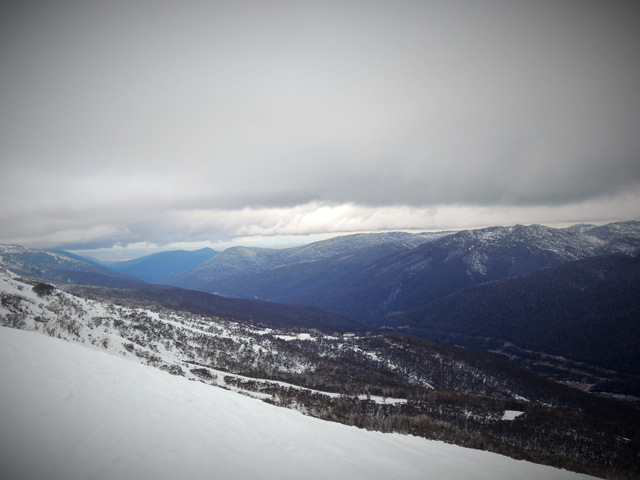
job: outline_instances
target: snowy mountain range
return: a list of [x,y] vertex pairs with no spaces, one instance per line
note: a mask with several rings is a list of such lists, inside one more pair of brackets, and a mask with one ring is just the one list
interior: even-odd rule
[[176,309],[185,309],[191,312],[217,316],[233,316],[237,318],[250,319],[258,316],[264,321],[279,325],[298,325],[324,329],[331,329],[357,331],[366,329],[365,325],[346,317],[327,313],[320,310],[253,300],[232,299],[150,283],[57,253],[32,249],[13,245],[0,245],[0,265],[20,275],[42,279],[56,283],[73,285],[75,290],[84,294],[102,298],[117,298],[121,301],[135,297],[136,301],[153,305],[163,305],[167,308]]
[[[583,224],[559,229],[539,225],[496,227],[451,233],[443,232],[431,238],[377,234],[364,238],[377,239],[376,245],[356,243],[358,236],[347,236],[307,246],[311,251],[326,251],[326,256],[317,260],[302,256],[303,250],[259,252],[247,249],[226,252],[171,280],[176,285],[243,298],[254,298],[303,306],[310,305],[355,319],[374,327],[384,328],[501,355],[562,381],[579,381],[594,386],[614,381],[617,393],[640,394],[640,339],[633,332],[638,313],[638,285],[635,259],[640,248],[640,222],[619,222],[601,226]],[[580,376],[568,373],[576,370],[556,360],[551,370],[542,355],[552,355],[623,373],[612,379],[607,373],[580,368]],[[268,255],[299,261],[275,267],[270,262],[250,263],[247,258],[260,259]],[[352,246],[337,254],[333,244]],[[513,345],[508,354],[503,347],[506,343]]]
[[[376,244],[357,242],[358,236],[346,236],[288,250],[251,249],[242,247],[229,249],[192,270],[166,280],[170,285],[245,298],[252,298],[299,305],[311,305],[348,316],[370,324],[383,325],[389,316],[418,308],[435,299],[481,283],[527,273],[568,261],[615,253],[630,253],[640,247],[640,222],[621,222],[598,227],[591,225],[579,225],[563,229],[556,229],[539,225],[526,226],[496,227],[454,233],[442,232],[428,236],[416,236],[393,234],[370,234]],[[335,244],[350,248],[330,248]],[[310,256],[304,253],[308,251],[315,252]]]
[[[599,389],[606,382],[616,393],[633,394],[640,392],[640,379],[623,375],[640,375],[639,339],[631,333],[638,306],[633,303],[638,285],[633,261],[624,267],[625,257],[633,258],[640,247],[640,222],[622,222],[601,226],[581,224],[559,230],[539,225],[488,228],[468,231],[413,234],[403,232],[349,235],[284,250],[237,247],[226,250],[189,271],[169,278],[166,283],[223,294],[226,298],[151,284],[61,255],[13,246],[0,246],[0,263],[18,273],[87,287],[81,293],[108,300],[135,297],[137,302],[189,310],[193,313],[250,319],[259,318],[272,324],[358,332],[382,327],[500,355],[561,381],[577,381],[575,370],[555,361],[553,373],[547,368],[540,370],[543,355],[557,356],[622,373],[616,377],[601,371],[595,376],[580,368],[584,382]],[[161,261],[174,252],[137,259],[138,263],[162,272]],[[587,260],[619,254],[623,259],[606,267],[608,275],[597,273],[605,267]],[[565,278],[573,267],[573,278],[550,289],[556,278]],[[579,277],[601,279],[585,287]],[[618,302],[608,301],[613,291],[624,297]],[[534,350],[539,358],[535,363],[526,360]],[[505,343],[513,345],[509,354],[504,348]],[[513,293],[520,288],[528,294]]]

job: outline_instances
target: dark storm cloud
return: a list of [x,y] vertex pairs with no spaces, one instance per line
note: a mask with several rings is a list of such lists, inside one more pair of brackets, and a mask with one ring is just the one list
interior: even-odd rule
[[510,210],[555,207],[568,213],[545,213],[554,219],[591,219],[595,201],[609,206],[609,219],[640,215],[627,207],[638,194],[640,182],[640,12],[635,2],[575,1],[330,2],[23,2],[4,5],[0,21],[0,196],[0,241],[66,244],[197,241],[230,238],[239,234],[326,231],[346,214],[344,228],[437,228],[438,207],[464,222],[469,208],[502,210],[504,220],[514,218]]

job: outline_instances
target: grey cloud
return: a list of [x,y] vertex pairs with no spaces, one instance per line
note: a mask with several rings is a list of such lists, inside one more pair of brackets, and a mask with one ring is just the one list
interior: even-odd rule
[[294,209],[305,204],[422,208],[438,206],[555,206],[559,207],[637,191],[640,180],[640,32],[640,11],[634,2],[585,0],[508,2],[499,0],[483,2],[168,2],[22,2],[7,6],[0,18],[0,217],[0,238],[76,238],[75,243],[152,241],[162,243],[181,238],[229,238],[235,229],[223,223],[200,228],[172,219],[170,212]]
[[36,245],[40,248],[53,249],[63,249],[69,251],[97,250],[100,249],[110,249],[117,245],[122,247],[130,243],[128,242],[123,243],[114,238],[106,238],[104,239],[99,239],[94,241],[80,242],[54,242],[49,244],[40,242]]

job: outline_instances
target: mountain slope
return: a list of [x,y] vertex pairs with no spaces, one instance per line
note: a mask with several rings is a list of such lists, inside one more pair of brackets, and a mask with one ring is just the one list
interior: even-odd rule
[[307,290],[321,287],[334,281],[347,273],[372,263],[379,259],[409,249],[404,244],[394,243],[389,243],[370,247],[365,247],[354,252],[349,252],[318,260],[292,264],[270,269],[257,273],[239,273],[198,284],[205,289],[223,293],[231,296],[245,298],[256,298],[283,303],[291,303],[289,297],[304,294]]
[[138,279],[99,266],[74,259],[58,253],[36,250],[14,245],[0,245],[0,266],[1,266],[21,275],[35,277],[65,283],[84,285],[96,285],[121,288],[154,289],[160,287],[148,284]]
[[521,348],[561,356],[618,371],[640,374],[640,251],[630,255],[616,254],[568,262],[520,276],[474,286],[433,301],[419,309],[399,315],[392,320],[396,326],[409,326],[413,333],[441,340],[452,334],[455,343],[478,348],[489,337],[497,341],[489,343],[494,347],[510,342]]
[[[262,248],[232,247],[190,271],[166,279],[166,283],[173,286],[248,298],[257,298],[273,300],[290,293],[287,288],[278,288],[271,277],[256,276],[272,271],[279,281],[287,282],[286,275],[293,276],[300,290],[332,278],[336,269],[347,268],[352,269],[361,264],[370,262],[394,251],[404,250],[445,235],[450,232],[443,232],[412,234],[403,232],[387,233],[347,235],[292,248],[280,250]],[[363,254],[358,263],[351,263],[341,261],[369,248],[368,261]],[[310,274],[311,278],[307,280],[304,265],[330,259],[334,259],[325,266],[317,263],[311,267]],[[274,271],[287,267],[293,267],[291,271],[285,270],[283,274]],[[302,269],[296,269],[294,265],[303,265]],[[394,245],[391,249],[384,250],[389,245]],[[275,287],[278,291],[269,291]],[[320,273],[324,269],[326,273]],[[324,276],[325,280],[319,280]]]
[[[311,330],[273,328],[217,317],[206,317],[165,310],[160,307],[121,306],[75,296],[62,291],[28,286],[13,276],[2,274],[0,278],[0,325],[30,330],[143,364],[214,387],[226,388],[316,417],[369,429],[405,433],[498,452],[508,456],[610,477],[638,470],[637,459],[640,425],[640,414],[633,407],[556,384],[508,362],[472,351],[409,337],[375,334],[344,338]],[[63,387],[63,397],[67,402],[75,398]],[[152,418],[151,423],[163,422],[163,418]],[[8,352],[19,352],[14,344]],[[54,384],[60,378],[52,373]]]
[[459,290],[490,281],[530,272],[572,260],[619,252],[630,252],[640,247],[640,222],[624,222],[601,227],[583,226],[581,230],[571,229],[555,229],[538,225],[489,228],[456,233],[379,260],[369,265],[350,272],[330,283],[307,291],[302,294],[288,297],[289,303],[312,305],[331,311],[339,312],[369,323],[383,323],[398,313],[414,309]]
[[203,248],[195,251],[188,251],[180,250],[174,251],[160,252],[131,260],[109,264],[106,268],[121,273],[137,278],[150,283],[160,283],[167,277],[181,273],[192,269],[220,253],[210,248]]
[[245,321],[259,321],[267,324],[294,327],[315,328],[323,331],[360,332],[371,330],[370,326],[348,317],[323,311],[317,308],[299,306],[239,298],[229,298],[192,290],[173,288],[151,289],[127,289],[73,285],[60,285],[61,289],[90,298],[109,301],[125,305],[134,305],[152,307],[161,306],[168,309],[202,315],[230,317]]
[[29,332],[0,328],[0,384],[0,415],[4,421],[0,433],[0,462],[7,478],[22,479],[76,480],[90,478],[166,479],[187,478],[194,480],[216,478],[231,479],[328,479],[440,479],[471,478],[482,480],[553,478],[561,480],[594,478],[512,459],[491,453],[467,449],[406,435],[371,432],[311,418],[224,390],[174,376],[109,355]]

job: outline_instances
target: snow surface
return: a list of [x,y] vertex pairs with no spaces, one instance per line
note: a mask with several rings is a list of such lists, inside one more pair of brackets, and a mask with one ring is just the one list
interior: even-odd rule
[[315,341],[315,338],[310,335],[311,334],[305,333],[300,333],[302,334],[292,335],[274,335],[275,338],[278,338],[286,341],[301,340],[308,340]]
[[518,417],[525,414],[523,413],[525,412],[510,410],[505,410],[504,414],[503,415],[502,420],[511,421]]
[[411,436],[366,431],[305,416],[292,410],[278,408],[238,394],[179,377],[96,350],[31,332],[0,327],[0,464],[5,478],[20,479],[194,479],[443,479],[575,479],[592,477],[516,460],[488,452],[473,450]]

